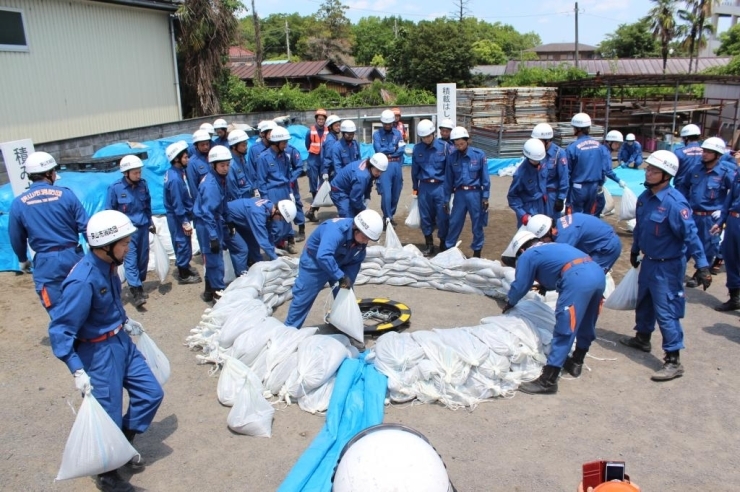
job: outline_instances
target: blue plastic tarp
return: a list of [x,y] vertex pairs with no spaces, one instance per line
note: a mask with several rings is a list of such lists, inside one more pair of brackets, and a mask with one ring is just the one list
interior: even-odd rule
[[346,359],[338,371],[324,426],[312,443],[295,464],[277,492],[329,492],[331,488],[331,479],[341,451],[348,441],[359,432],[369,427],[382,423],[387,385],[387,378],[376,370],[375,366],[366,362],[362,353],[359,359]]
[[[614,168],[615,174],[622,180],[626,182],[627,186],[635,195],[639,196],[645,189],[643,185],[645,177],[645,171],[641,169],[623,168]],[[607,179],[606,186],[607,190],[614,196],[622,196],[623,191],[616,183],[611,180]]]

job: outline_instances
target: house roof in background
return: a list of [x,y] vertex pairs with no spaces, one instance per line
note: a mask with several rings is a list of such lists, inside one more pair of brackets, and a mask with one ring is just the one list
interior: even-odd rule
[[[659,58],[646,58],[644,59],[591,60],[579,60],[579,67],[590,74],[646,75],[663,75],[663,60]],[[520,66],[546,68],[564,65],[574,66],[574,60],[552,61],[538,60],[540,61],[509,61],[506,66],[505,75],[514,74],[518,71]],[[667,62],[666,74],[684,74],[688,73],[689,58],[669,58]],[[711,67],[719,67],[727,65],[731,59],[730,57],[695,58],[699,72]]]
[[[263,62],[262,71],[263,78],[293,78],[314,76],[318,75],[327,68],[334,73],[340,73],[340,69],[332,62],[328,60],[322,61],[312,61],[304,62],[267,64]],[[256,65],[245,65],[231,68],[232,74],[243,80],[253,78],[256,69]]]
[[355,74],[360,78],[364,78],[368,79],[372,76],[373,72],[377,72],[380,77],[385,78],[386,76],[386,70],[384,67],[366,66],[354,66],[350,67]]
[[335,82],[344,85],[351,85],[355,86],[364,85],[372,83],[369,79],[359,78],[350,77],[342,75],[317,75],[316,78],[330,82]]
[[134,1],[128,0],[92,0],[100,3],[104,3],[129,7],[134,7],[157,10],[172,12],[175,12],[182,3],[184,3],[183,0],[138,0]]
[[[575,52],[575,43],[547,43],[524,51],[533,52]],[[578,43],[579,51],[596,51],[597,47],[585,44]]]
[[254,52],[239,46],[230,46],[229,49],[229,57],[232,58],[249,57],[254,56]]
[[507,65],[479,65],[472,68],[471,72],[475,75],[481,75],[494,77],[504,75]]

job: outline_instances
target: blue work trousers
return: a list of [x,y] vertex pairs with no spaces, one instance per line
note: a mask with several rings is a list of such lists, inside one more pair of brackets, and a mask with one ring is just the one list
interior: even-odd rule
[[216,253],[211,252],[210,245],[210,237],[204,222],[197,217],[195,219],[195,227],[198,240],[202,254],[205,271],[205,277],[209,284],[213,290],[221,290],[225,288],[224,275],[224,264],[223,257],[224,235],[223,226],[218,228],[217,237],[221,245],[221,249]]
[[129,244],[129,250],[124,259],[124,264],[126,280],[130,287],[141,287],[143,282],[146,278],[149,259],[149,233],[148,226],[137,227],[137,231],[131,236],[131,240]]
[[246,242],[239,234],[234,234],[232,237],[230,234],[226,234],[225,239],[226,246],[228,249],[236,277],[247,271],[248,246]]
[[432,235],[435,226],[436,226],[439,239],[446,240],[449,223],[449,217],[444,207],[445,204],[443,184],[439,183],[426,183],[422,181],[419,184],[417,197],[421,222],[421,229],[424,236]]
[[699,215],[696,213],[693,214],[693,218],[698,230],[697,229],[697,234],[703,246],[707,262],[711,265],[720,251],[720,235],[714,235],[710,233],[710,230],[716,222],[707,211],[707,215]]
[[603,293],[605,286],[605,278],[600,266],[594,262],[590,262],[573,266],[563,273],[557,287],[558,298],[555,310],[556,320],[550,352],[547,359],[547,364],[556,367],[562,367],[569,353],[575,338],[577,348],[588,351],[592,342],[596,337],[595,326],[603,299]]
[[331,199],[337,209],[339,219],[340,218],[352,218],[356,216],[356,215],[363,210],[357,210],[351,206],[350,198],[346,194],[332,191],[330,194]]
[[[148,429],[162,401],[164,394],[162,389],[139,350],[125,331],[121,329],[117,335],[97,343],[78,342],[76,350],[91,381],[92,393],[110,417],[119,427],[141,433]],[[128,411],[122,417],[123,389],[126,389],[129,399]]]
[[403,175],[400,160],[389,162],[387,170],[378,178],[378,191],[381,196],[381,208],[384,218],[393,219],[397,210],[397,206],[399,201],[403,186]]
[[316,195],[321,178],[320,173],[321,159],[320,155],[313,154],[309,153],[306,162],[307,163],[306,172],[308,178],[310,194],[314,197]]
[[683,282],[686,261],[684,257],[659,261],[645,257],[641,264],[638,280],[639,284],[637,303],[635,314],[636,323],[635,330],[640,333],[650,334],[654,331],[656,320],[663,338],[662,346],[665,352],[684,349],[683,338],[683,330],[679,320],[685,316],[685,302]]
[[462,231],[464,225],[466,214],[470,215],[473,237],[471,248],[474,251],[481,250],[484,244],[485,239],[483,229],[487,222],[487,212],[482,212],[482,196],[480,190],[470,190],[466,191],[462,189],[455,191],[452,209],[449,218],[448,233],[446,239],[445,245],[448,249],[454,247]]
[[75,245],[69,245],[69,247],[55,251],[42,252],[36,253],[33,259],[33,277],[36,291],[39,296],[42,305],[53,319],[53,310],[57,307],[62,295],[62,284],[71,270],[83,256],[82,248]]
[[305,218],[304,207],[301,196],[298,182],[296,181],[291,184],[291,190],[293,194],[295,199],[296,210],[296,216],[294,220],[294,224],[299,226],[301,225],[305,225]]
[[740,218],[729,215],[726,222],[724,236],[722,243],[723,259],[724,257],[727,278],[726,285],[728,289],[736,289],[740,288]]
[[[302,263],[299,267],[299,273],[292,290],[293,294],[293,298],[285,321],[285,325],[290,327],[301,328],[306,319],[317,296],[327,283],[331,280],[327,274],[320,268],[307,268]],[[336,297],[337,288],[332,292]]]
[[176,256],[175,260],[177,268],[189,268],[192,257],[192,246],[191,237],[185,234],[179,221],[174,214],[167,213],[167,223],[171,238],[174,251]]
[[572,183],[570,190],[570,198],[569,202],[573,213],[579,212],[592,215],[596,215],[598,206],[597,199],[597,192],[599,186],[597,182],[587,182],[583,183]]
[[557,200],[557,191],[548,189],[547,198],[544,202],[544,214],[548,216],[554,220],[560,218],[562,212],[555,212],[554,207]]

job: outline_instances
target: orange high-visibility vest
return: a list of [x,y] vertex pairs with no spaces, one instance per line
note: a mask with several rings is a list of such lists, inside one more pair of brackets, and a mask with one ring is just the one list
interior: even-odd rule
[[321,148],[329,132],[325,127],[323,134],[320,137],[315,124],[310,126],[310,144],[308,152],[312,154],[319,155],[321,152]]

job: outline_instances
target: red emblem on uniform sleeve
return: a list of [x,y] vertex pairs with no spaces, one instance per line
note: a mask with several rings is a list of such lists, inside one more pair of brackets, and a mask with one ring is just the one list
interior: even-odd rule
[[687,220],[689,217],[689,213],[688,209],[682,209],[680,213],[684,220]]

